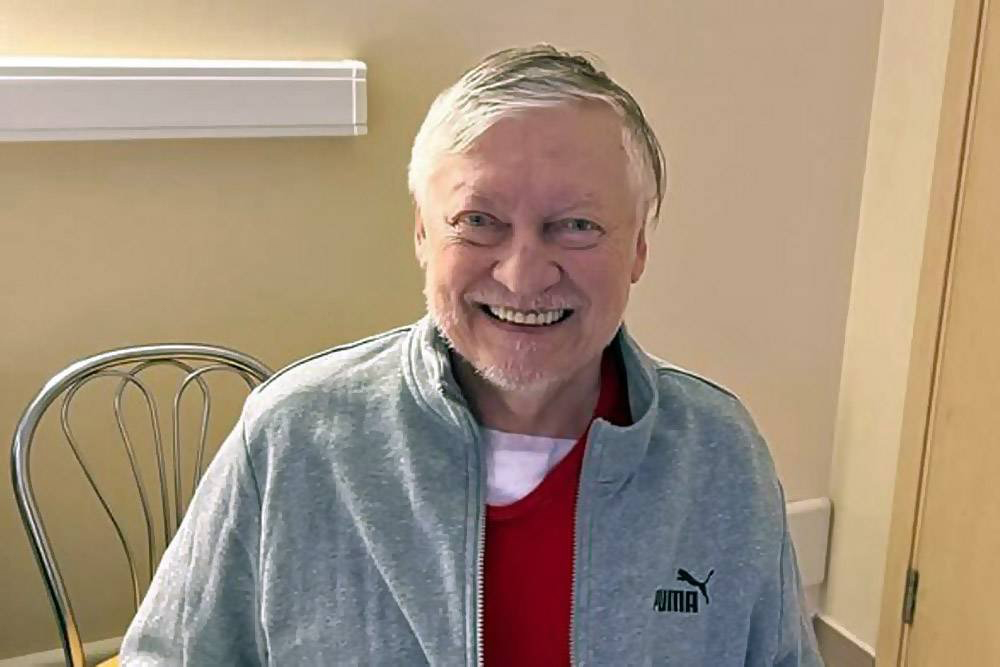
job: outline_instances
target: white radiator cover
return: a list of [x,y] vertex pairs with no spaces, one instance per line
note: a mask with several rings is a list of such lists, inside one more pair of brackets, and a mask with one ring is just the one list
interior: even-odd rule
[[367,133],[366,65],[360,61],[202,60],[179,59],[0,57],[0,141],[16,141],[218,137],[314,136],[361,135]]
[[821,584],[825,579],[832,504],[829,498],[821,497],[787,503],[786,507],[790,532],[796,552],[803,586],[807,588]]

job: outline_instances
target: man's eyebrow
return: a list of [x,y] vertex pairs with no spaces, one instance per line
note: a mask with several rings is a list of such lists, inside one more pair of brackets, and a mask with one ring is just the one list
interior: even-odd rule
[[464,199],[472,204],[481,204],[491,208],[495,208],[498,202],[498,198],[493,197],[488,194],[474,191],[465,194]]
[[[460,181],[451,189],[451,193],[460,196],[465,205],[483,206],[489,208],[496,208],[510,203],[508,197],[502,193],[496,193],[489,189],[479,187],[474,183]],[[556,198],[556,206],[548,217],[553,218],[582,209],[597,211],[602,210],[602,200],[598,193],[589,190],[579,193],[574,193]]]
[[550,217],[556,218],[562,215],[582,209],[600,211],[601,209],[601,200],[594,192],[587,192],[575,197],[566,199],[564,204],[555,209]]
[[491,191],[480,186],[473,182],[462,180],[454,184],[448,194],[451,195],[456,195],[471,203],[480,203],[489,206],[494,206],[504,201],[505,197],[496,195]]

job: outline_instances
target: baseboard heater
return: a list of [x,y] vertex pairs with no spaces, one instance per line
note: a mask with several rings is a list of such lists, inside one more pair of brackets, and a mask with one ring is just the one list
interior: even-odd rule
[[796,552],[803,586],[807,588],[821,584],[825,580],[832,505],[829,498],[819,497],[787,503],[786,507],[789,529]]

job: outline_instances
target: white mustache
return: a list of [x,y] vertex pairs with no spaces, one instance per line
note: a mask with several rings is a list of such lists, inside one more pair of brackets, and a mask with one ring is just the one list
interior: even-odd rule
[[465,294],[463,298],[468,303],[476,306],[483,304],[498,307],[503,307],[521,311],[536,311],[566,309],[574,310],[579,308],[580,303],[578,299],[558,296],[547,296],[543,299],[538,298],[525,301],[512,298],[508,295],[499,295],[487,292],[478,291]]

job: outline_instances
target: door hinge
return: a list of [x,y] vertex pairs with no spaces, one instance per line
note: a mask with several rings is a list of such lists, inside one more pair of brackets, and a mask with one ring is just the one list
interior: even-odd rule
[[917,570],[910,568],[907,571],[902,614],[903,623],[912,625],[914,617],[919,579],[919,574]]

